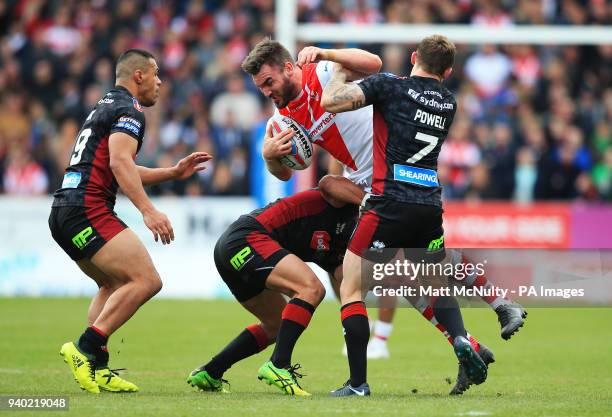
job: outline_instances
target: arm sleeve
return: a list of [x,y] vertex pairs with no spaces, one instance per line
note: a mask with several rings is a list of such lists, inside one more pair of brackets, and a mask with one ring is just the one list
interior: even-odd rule
[[327,83],[330,79],[333,72],[333,63],[330,61],[321,61],[316,64],[316,74],[320,83],[322,89]]
[[138,141],[138,149],[141,145],[144,137],[145,125],[145,120],[144,113],[133,107],[120,107],[117,111],[112,125],[111,126],[110,133],[121,132],[129,135]]

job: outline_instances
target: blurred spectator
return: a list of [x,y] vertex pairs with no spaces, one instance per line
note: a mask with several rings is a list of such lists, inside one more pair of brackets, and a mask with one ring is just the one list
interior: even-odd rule
[[210,113],[211,121],[214,125],[228,125],[228,117],[233,118],[232,123],[241,128],[247,130],[251,129],[255,125],[260,113],[260,104],[256,97],[250,92],[245,90],[244,77],[238,73],[233,73],[228,77],[227,84],[227,92],[222,93],[213,100]]
[[36,162],[31,159],[29,154],[23,146],[15,144],[11,148],[8,155],[8,162],[5,168],[3,176],[3,184],[5,193],[10,195],[31,196],[45,194],[48,190],[48,178],[42,167]]
[[478,5],[478,7],[472,17],[472,24],[474,25],[492,27],[492,28],[510,25],[513,23],[512,16],[504,11],[500,6],[500,1],[494,0],[478,0],[474,2]]
[[471,169],[481,161],[481,152],[477,145],[470,138],[470,124],[468,119],[464,118],[457,118],[453,123],[447,139],[442,147],[439,157],[439,163],[444,166],[448,167],[448,182],[444,185],[452,187],[451,194],[458,197],[463,196],[470,182],[469,176]]
[[593,181],[599,193],[605,200],[612,201],[612,145],[603,153],[602,161],[595,166],[593,170]]
[[575,163],[576,155],[576,150],[571,144],[566,143],[559,148],[557,154],[549,153],[543,157],[538,168],[538,176],[536,186],[535,195],[537,199],[552,200],[567,200],[576,198],[578,194],[576,186],[576,182],[581,172]]
[[249,143],[248,138],[248,132],[240,128],[236,123],[236,118],[233,110],[228,110],[222,124],[213,127],[212,135],[216,151],[216,157],[220,159],[224,159],[228,157],[232,150],[238,148],[247,148]]
[[485,150],[484,157],[490,170],[491,181],[493,185],[493,189],[491,192],[493,198],[508,200],[512,198],[514,189],[515,171],[515,152],[512,141],[512,131],[510,125],[504,122],[497,122],[493,128],[493,144],[489,149]]
[[465,67],[465,72],[470,81],[474,84],[477,94],[489,105],[500,105],[509,104],[509,93],[507,89],[507,83],[511,74],[512,68],[512,64],[506,55],[498,51],[494,45],[487,44],[482,46],[479,51],[468,58]]
[[217,163],[211,186],[212,193],[216,195],[230,195],[237,194],[241,186],[233,176],[229,164],[225,161],[221,161]]
[[26,102],[24,97],[18,94],[5,94],[2,100],[0,100],[2,111],[0,111],[0,158],[2,158],[10,146],[15,143],[22,143],[26,141],[29,136],[30,122],[29,116],[27,115],[25,106]]
[[522,86],[530,89],[534,87],[541,73],[541,66],[539,58],[532,47],[527,45],[518,45],[511,48],[512,73],[517,79]]
[[465,194],[465,200],[470,201],[479,201],[497,198],[497,194],[493,184],[490,182],[490,173],[488,168],[484,162],[476,165],[471,169],[470,182],[469,186]]
[[362,23],[369,24],[379,23],[382,19],[382,16],[380,12],[380,5],[378,0],[342,0],[344,11],[341,17],[341,22],[345,23],[356,24]]
[[55,13],[53,25],[44,31],[44,38],[50,49],[55,55],[62,57],[74,52],[81,40],[81,34],[73,25],[71,21],[71,8],[66,4],[59,7]]
[[514,180],[515,184],[514,193],[514,200],[520,203],[529,203],[533,201],[534,197],[534,191],[537,178],[537,173],[536,158],[533,150],[528,147],[524,147],[519,149],[516,155],[516,166],[514,174]]

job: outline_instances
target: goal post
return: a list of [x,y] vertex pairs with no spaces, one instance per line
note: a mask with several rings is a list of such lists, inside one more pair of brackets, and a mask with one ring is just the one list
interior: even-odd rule
[[303,41],[308,43],[327,42],[385,43],[417,43],[423,38],[432,34],[443,34],[457,44],[526,44],[549,45],[596,45],[612,43],[612,26],[541,25],[512,25],[500,27],[448,24],[321,24],[307,23],[301,24],[297,22],[297,0],[276,0],[276,39],[284,45],[294,56],[297,41]]

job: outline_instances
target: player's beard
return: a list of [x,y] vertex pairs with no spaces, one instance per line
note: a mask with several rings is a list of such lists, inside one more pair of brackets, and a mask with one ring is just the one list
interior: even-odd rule
[[288,77],[284,77],[284,81],[283,86],[281,92],[281,102],[278,103],[274,102],[277,108],[281,109],[287,106],[290,101],[294,99],[299,95],[300,89],[298,86],[294,85]]

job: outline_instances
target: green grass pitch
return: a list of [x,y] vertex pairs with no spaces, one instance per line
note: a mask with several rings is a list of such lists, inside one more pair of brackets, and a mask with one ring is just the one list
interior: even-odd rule
[[[70,411],[45,413],[76,416],[233,416],[237,415],[330,416],[350,415],[359,416],[612,416],[612,309],[531,309],[525,327],[507,343],[501,339],[495,313],[485,308],[464,309],[464,317],[468,330],[494,351],[497,361],[490,368],[488,380],[460,397],[448,397],[448,378],[455,379],[457,368],[452,349],[443,337],[412,309],[400,309],[396,317],[394,333],[390,339],[391,360],[369,362],[369,380],[373,393],[371,398],[332,399],[327,396],[328,391],[341,385],[347,378],[347,362],[340,353],[343,342],[337,304],[332,302],[322,304],[297,346],[292,359],[302,364],[306,377],[302,380],[304,388],[313,393],[311,398],[286,397],[256,379],[256,370],[269,356],[271,349],[234,366],[225,374],[231,385],[232,394],[199,393],[185,383],[186,376],[195,367],[205,362],[254,319],[236,303],[229,301],[155,300],[145,305],[128,324],[114,335],[110,340],[111,367],[128,367],[129,371],[124,376],[140,386],[141,392],[134,394],[102,394],[95,396],[81,392],[58,353],[61,344],[78,336],[84,328],[88,299],[14,299],[0,298],[0,395],[66,395],[70,397]],[[18,412],[17,416],[42,415],[38,412]],[[0,410],[0,417],[14,413]]]

